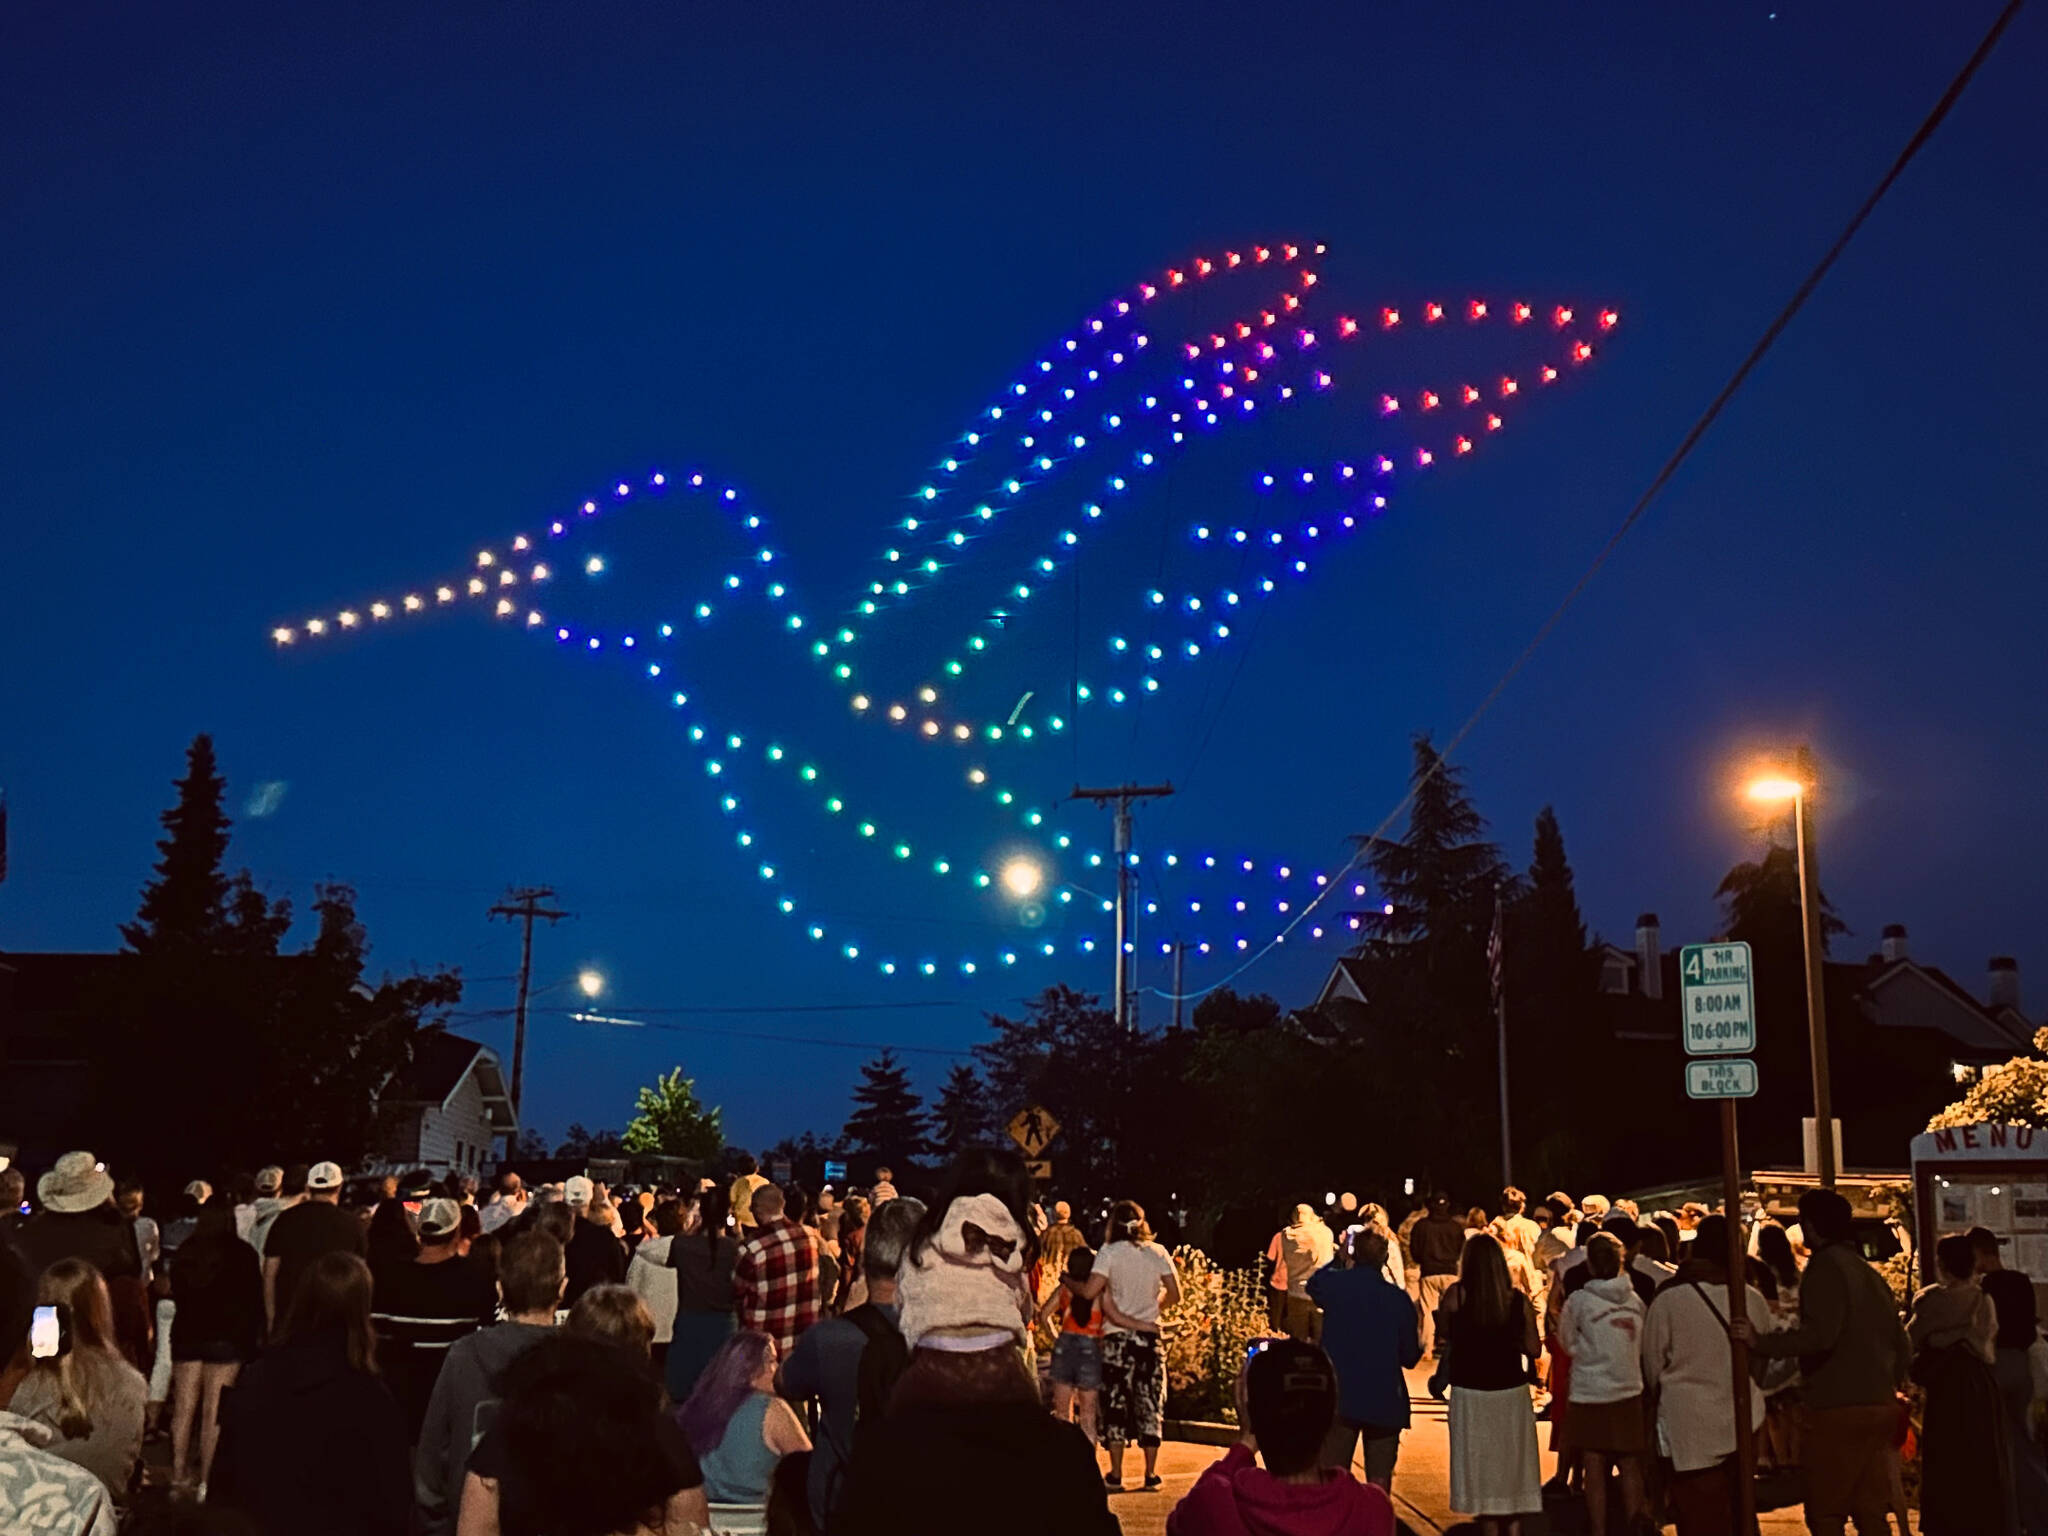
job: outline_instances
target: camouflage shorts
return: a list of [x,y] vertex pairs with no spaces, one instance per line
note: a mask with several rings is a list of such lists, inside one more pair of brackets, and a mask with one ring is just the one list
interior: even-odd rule
[[1101,1348],[1103,1384],[1099,1412],[1099,1432],[1104,1441],[1158,1445],[1161,1436],[1166,1383],[1164,1361],[1157,1334],[1120,1332],[1103,1336]]

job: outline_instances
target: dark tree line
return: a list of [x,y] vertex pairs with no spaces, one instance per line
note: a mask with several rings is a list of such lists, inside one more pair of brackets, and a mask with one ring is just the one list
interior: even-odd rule
[[265,895],[247,870],[226,871],[232,826],[224,808],[225,786],[208,735],[192,741],[174,805],[164,813],[154,876],[143,889],[136,919],[121,929],[131,961],[114,969],[95,1005],[104,1025],[90,1044],[93,1072],[92,1145],[131,1170],[178,1177],[283,1159],[359,1161],[371,1146],[376,1092],[409,1062],[416,1034],[461,997],[461,981],[454,971],[370,980],[369,943],[350,887],[336,882],[315,887],[313,936],[295,950],[285,946],[294,921],[291,904]]

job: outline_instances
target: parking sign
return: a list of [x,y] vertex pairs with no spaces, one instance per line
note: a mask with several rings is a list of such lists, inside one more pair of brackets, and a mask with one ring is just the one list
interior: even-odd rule
[[1691,1056],[1749,1056],[1754,1054],[1755,1030],[1750,946],[1744,942],[1685,945],[1680,952],[1681,993],[1684,1049]]

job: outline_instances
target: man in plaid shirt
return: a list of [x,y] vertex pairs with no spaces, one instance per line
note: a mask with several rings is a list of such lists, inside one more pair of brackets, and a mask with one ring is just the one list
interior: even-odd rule
[[738,1250],[733,1285],[738,1327],[766,1333],[775,1340],[779,1358],[786,1360],[802,1334],[820,1318],[821,1305],[818,1293],[818,1253],[815,1236],[806,1228],[785,1218],[785,1196],[779,1187],[769,1183],[754,1190],[751,1205],[756,1224]]

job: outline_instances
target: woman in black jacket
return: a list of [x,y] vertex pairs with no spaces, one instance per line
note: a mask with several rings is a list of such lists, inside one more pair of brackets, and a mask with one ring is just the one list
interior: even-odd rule
[[[202,1207],[193,1231],[180,1244],[171,1259],[170,1278],[174,1311],[171,1324],[173,1487],[183,1490],[206,1483],[215,1456],[221,1395],[234,1384],[243,1365],[255,1358],[265,1321],[260,1261],[254,1249],[237,1235],[232,1197],[217,1195]],[[194,1423],[198,1426],[197,1467],[192,1452]]]
[[207,1500],[247,1514],[265,1536],[407,1536],[412,1499],[406,1424],[396,1400],[377,1377],[371,1314],[371,1278],[368,1266],[353,1254],[333,1251],[317,1259],[296,1287],[279,1344],[246,1370],[223,1404],[221,1438]]

